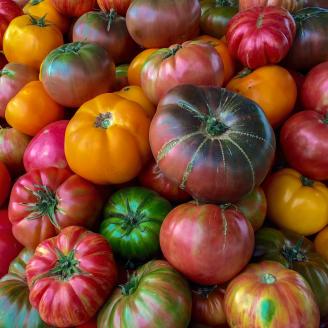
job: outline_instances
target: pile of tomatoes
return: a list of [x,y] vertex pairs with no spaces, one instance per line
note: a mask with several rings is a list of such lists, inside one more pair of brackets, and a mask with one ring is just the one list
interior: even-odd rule
[[0,0],[0,328],[92,327],[129,328],[309,328],[328,327],[328,0]]

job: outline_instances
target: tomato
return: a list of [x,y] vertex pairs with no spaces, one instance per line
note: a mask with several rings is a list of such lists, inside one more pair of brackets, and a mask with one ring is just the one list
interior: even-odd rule
[[87,101],[95,97],[100,94],[107,92],[114,84],[115,80],[115,66],[107,51],[98,45],[81,42],[66,44],[51,52],[45,59],[42,65],[40,73],[41,79],[45,89],[52,98],[58,103],[67,107],[79,107]]
[[39,170],[33,170],[20,177],[15,183],[12,189],[9,204],[9,218],[13,225],[13,235],[26,247],[33,249],[42,241],[58,234],[63,228],[73,225],[79,225],[92,228],[102,208],[103,202],[100,193],[93,184],[76,175],[74,175],[67,170],[52,167]]
[[98,316],[98,327],[111,327],[130,328],[133,321],[133,328],[154,327],[166,327],[183,328],[187,327],[190,320],[191,312],[191,293],[188,285],[184,278],[166,262],[157,260],[149,262],[137,270],[136,274],[132,276],[126,284],[120,287],[116,288],[103,308]]
[[52,5],[53,5],[58,12],[66,16],[71,16],[78,17],[82,15],[87,12],[91,11],[94,7],[96,3],[96,0],[82,0],[84,1],[76,0],[51,0]]
[[285,61],[285,65],[296,70],[308,70],[321,63],[328,60],[328,26],[327,22],[328,18],[328,9],[318,8],[306,8],[295,12],[294,17],[297,25],[297,30],[296,37]]
[[5,118],[10,125],[19,131],[30,136],[34,136],[44,127],[52,122],[62,119],[64,115],[64,108],[58,104],[49,97],[40,81],[32,81],[25,85],[9,102],[6,109]]
[[110,9],[114,8],[118,13],[120,15],[125,16],[128,9],[132,1],[133,0],[97,0],[97,2],[101,10],[106,12],[110,11]]
[[17,5],[18,3],[18,6],[22,8],[29,0],[13,0]]
[[97,184],[122,183],[129,181],[138,175],[143,166],[149,159],[151,155],[149,143],[149,133],[150,119],[147,113],[138,103],[126,99],[116,94],[103,94],[84,104],[75,114],[68,125],[65,136],[65,153],[67,161],[71,169],[77,174]]
[[12,63],[8,63],[0,72],[0,116],[5,118],[5,113],[6,107],[10,99],[16,95],[20,89],[24,86],[29,82],[36,80],[38,80],[38,71],[35,69],[26,65],[22,64]]
[[211,285],[224,283],[228,281],[238,274],[248,262],[252,255],[254,244],[254,233],[250,224],[243,214],[237,210],[232,208],[220,207],[212,204],[198,205],[195,203],[191,202],[180,205],[172,210],[165,219],[160,230],[160,244],[162,252],[167,260],[188,279],[199,284]]
[[156,0],[134,0],[129,7],[126,14],[127,27],[130,34],[135,41],[144,48],[162,48],[166,47],[189,40],[198,35],[201,10],[199,0],[168,0],[164,1]]
[[325,115],[328,115],[328,60],[314,67],[306,76],[301,92],[301,96],[303,107],[303,109],[314,110]]
[[0,161],[0,187],[1,185],[0,192],[0,207],[4,204],[7,199],[10,192],[11,182],[11,178],[9,173],[8,170],[3,162]]
[[319,232],[315,238],[314,243],[315,249],[328,263],[328,248],[325,246],[327,246],[328,238],[328,226],[321,231]]
[[255,231],[261,228],[264,222],[267,212],[267,203],[265,193],[261,187],[255,187],[253,191],[246,195],[238,202],[235,204],[238,208],[245,216],[250,222],[254,230]]
[[291,12],[295,12],[296,10],[308,7],[316,7],[327,8],[327,4],[328,5],[326,0],[239,0],[239,7],[240,11],[255,7],[264,6],[275,6],[284,8]]
[[111,248],[105,239],[100,235],[76,226],[71,226],[62,230],[59,235],[42,242],[37,248],[26,268],[26,275],[29,288],[31,305],[39,311],[41,317],[47,324],[58,327],[66,327],[79,325],[89,320],[95,315],[111,292],[115,284],[117,276],[117,270]]
[[[68,166],[65,155],[64,150],[64,141],[66,128],[68,124],[69,120],[61,120],[50,124],[43,128],[32,140],[27,147],[24,154],[24,165],[26,172],[30,171],[34,169],[41,169],[49,167],[64,168],[68,168]],[[49,148],[51,150],[49,153]]]
[[265,228],[258,231],[256,235],[256,246],[254,254],[254,258],[257,260],[270,260],[279,262],[288,268],[294,270],[303,276],[310,286],[314,294],[316,302],[319,306],[321,315],[323,317],[328,314],[328,263],[319,254],[315,252],[312,242],[301,235],[285,231],[281,231],[269,228]]
[[50,0],[29,0],[27,4],[24,6],[23,11],[25,14],[30,15],[37,18],[41,18],[45,16],[48,21],[56,25],[60,29],[62,33],[67,33],[69,26],[69,22],[68,18],[58,12],[55,8]]
[[11,175],[14,177],[21,175],[24,171],[23,158],[24,153],[30,141],[30,137],[27,136],[13,128],[0,128],[0,159],[7,167]]
[[115,10],[111,9],[108,13],[99,11],[89,12],[80,17],[75,23],[73,29],[73,41],[76,42],[80,41],[97,44],[107,50],[109,54],[116,64],[126,63],[130,61],[134,56],[137,53],[138,47],[129,34],[126,25],[126,21],[124,17],[118,15]]
[[292,45],[296,30],[295,22],[289,12],[282,8],[274,7],[257,7],[240,12],[230,20],[226,36],[229,50],[232,55],[239,59],[242,64],[252,69],[271,64],[279,63],[287,54]]
[[85,323],[75,327],[78,328],[97,328],[97,318],[94,318]]
[[293,78],[287,70],[277,65],[270,66],[263,66],[253,71],[248,69],[242,71],[227,84],[227,89],[240,94],[256,102],[264,111],[270,123],[274,127],[276,127],[284,121],[293,110],[297,99],[297,87]]
[[114,92],[115,91],[118,91],[125,87],[129,85],[128,78],[128,70],[129,66],[128,64],[124,64],[122,65],[116,66],[115,73],[115,83],[113,87]]
[[152,121],[150,129],[150,142],[153,154],[161,171],[174,183],[200,201],[224,203],[229,202],[235,202],[261,184],[268,172],[274,159],[275,147],[275,138],[272,130],[263,112],[259,106],[243,97],[223,89],[212,87],[200,87],[189,85],[175,87],[163,98]]
[[9,62],[13,62],[27,65],[39,70],[41,64],[45,57],[54,49],[62,45],[63,43],[63,36],[59,29],[54,25],[48,23],[45,17],[37,18],[27,15],[22,15],[12,20],[7,29],[4,35],[3,46],[4,53]]
[[328,120],[326,116],[314,111],[303,111],[295,114],[286,121],[282,128],[280,136],[280,140],[284,154],[290,166],[301,172],[301,173],[309,178],[316,180],[328,180],[328,157],[322,155],[328,153]]
[[290,230],[303,235],[310,235],[318,232],[328,224],[328,191],[326,186],[319,182],[308,179],[296,171],[291,169],[283,169],[276,172],[267,179],[264,186],[264,190],[266,195],[268,206],[268,215],[270,219],[276,223],[279,227]]
[[139,176],[139,180],[142,186],[149,188],[155,191],[165,198],[171,201],[176,202],[183,202],[187,201],[191,198],[189,194],[179,188],[179,186],[170,181],[160,170],[158,166],[155,161],[151,161],[144,169]]
[[33,308],[29,301],[29,291],[26,280],[26,266],[33,254],[33,251],[23,249],[15,259],[11,262],[8,274],[3,277],[0,281],[0,326],[3,328],[10,328],[14,327],[25,328],[47,328],[47,326],[41,319],[37,310]]
[[318,307],[314,299],[313,294],[309,286],[301,275],[292,270],[287,269],[277,262],[266,261],[258,264],[252,264],[248,266],[246,270],[229,284],[225,297],[225,309],[229,325],[233,327],[244,328],[248,327],[257,328],[267,327],[284,328],[288,327],[307,328],[318,328],[320,319]]
[[224,81],[223,85],[226,85],[234,75],[236,70],[236,64],[234,59],[230,54],[227,46],[226,43],[221,40],[212,37],[207,35],[198,36],[195,40],[205,41],[214,47],[220,56],[223,63],[224,69]]

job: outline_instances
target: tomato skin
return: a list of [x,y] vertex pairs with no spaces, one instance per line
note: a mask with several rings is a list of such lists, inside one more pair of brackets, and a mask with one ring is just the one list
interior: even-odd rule
[[280,136],[280,141],[284,154],[289,165],[294,168],[307,177],[319,181],[328,179],[328,157],[322,155],[328,153],[328,123],[325,116],[317,112],[313,111],[307,110],[295,114],[286,121],[282,128]]
[[94,318],[85,323],[77,326],[74,328],[97,328],[97,318]]
[[58,12],[66,16],[69,16],[78,17],[82,15],[87,12],[91,11],[94,7],[96,3],[96,0],[82,0],[84,1],[76,0],[51,0],[52,3]]
[[239,7],[240,11],[241,11],[255,7],[264,6],[275,6],[284,8],[291,12],[294,12],[300,9],[308,7],[313,7],[328,8],[328,3],[324,0],[239,0]]
[[277,262],[266,261],[258,264],[250,264],[243,273],[230,282],[225,295],[225,309],[229,325],[242,328],[250,327],[255,328],[261,328],[269,325],[273,328],[295,327],[300,328],[315,328],[319,327],[320,318],[318,307],[314,299],[313,294],[309,286],[301,275],[292,270],[287,269]]
[[252,69],[271,64],[275,64],[281,61],[287,54],[292,45],[296,30],[296,25],[293,18],[289,12],[284,9],[275,7],[257,7],[240,12],[232,18],[228,24],[228,28],[226,36],[228,47],[231,54],[240,60],[243,65]]
[[132,1],[133,0],[97,0],[97,2],[99,6],[102,11],[106,12],[110,11],[111,8],[113,8],[117,11],[119,15],[125,16],[128,9]]
[[254,248],[254,232],[250,224],[241,212],[235,209],[224,209],[212,204],[200,205],[191,202],[180,205],[172,210],[165,219],[161,227],[160,236],[160,243],[162,251],[166,259],[178,270],[183,273],[185,277],[196,283],[206,285],[222,284],[230,280],[240,272],[250,259]]
[[128,70],[129,66],[128,64],[124,64],[122,65],[116,66],[115,73],[115,83],[113,87],[113,91],[118,91],[128,86],[129,85],[128,78]]
[[[9,203],[9,218],[13,225],[13,234],[24,246],[33,249],[42,241],[58,234],[63,228],[73,225],[79,225],[92,228],[102,208],[103,203],[101,195],[94,185],[78,176],[65,169],[51,167],[39,170],[33,170],[20,177],[13,186]],[[27,206],[23,204],[33,204],[34,206]],[[48,205],[44,210],[44,203]]]
[[[76,326],[91,319],[101,307],[115,285],[117,277],[117,268],[110,246],[104,238],[100,235],[76,226],[71,226],[62,230],[59,235],[44,241],[38,246],[33,256],[26,267],[26,274],[28,285],[30,289],[30,302],[39,312],[41,317],[47,324],[58,327]],[[65,261],[65,265],[61,264],[60,260]],[[68,270],[69,267],[74,273]],[[56,275],[55,270],[59,271]]]
[[7,199],[10,192],[11,182],[11,178],[8,170],[5,165],[0,160],[0,187],[1,185],[0,194],[0,207],[4,204]]
[[315,238],[314,243],[315,249],[328,263],[328,250],[326,246],[328,241],[328,227],[326,227],[318,233]]

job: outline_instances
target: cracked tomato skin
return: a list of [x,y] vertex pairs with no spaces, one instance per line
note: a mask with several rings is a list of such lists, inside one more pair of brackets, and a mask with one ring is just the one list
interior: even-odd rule
[[160,243],[162,251],[166,259],[178,270],[186,277],[192,281],[200,284],[211,285],[224,283],[228,281],[238,274],[248,262],[251,258],[254,246],[254,232],[251,225],[241,212],[233,208],[223,208],[212,204],[198,205],[193,202],[189,202],[181,205],[172,210],[165,219],[162,225],[160,233]]
[[111,247],[104,237],[80,227],[71,226],[62,230],[59,235],[42,242],[37,248],[26,269],[27,282],[30,289],[30,302],[39,312],[41,317],[47,324],[58,327],[70,327],[84,323],[93,317],[105,301],[116,283],[117,275],[117,270]]

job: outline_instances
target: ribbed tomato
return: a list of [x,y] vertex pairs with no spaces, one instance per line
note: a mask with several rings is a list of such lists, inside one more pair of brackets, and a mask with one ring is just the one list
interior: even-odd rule
[[107,12],[109,12],[112,8],[116,10],[120,15],[125,16],[128,9],[132,1],[133,0],[97,0],[97,2],[102,11]]
[[91,11],[94,7],[96,3],[96,0],[82,0],[84,1],[76,0],[51,0],[52,3],[58,12],[66,16],[71,16],[78,17],[82,15],[87,12]]
[[297,10],[304,8],[311,7],[315,7],[328,8],[328,4],[326,0],[239,0],[239,7],[240,11],[255,7],[266,6],[272,6],[281,7],[286,9],[291,12],[295,12]]

